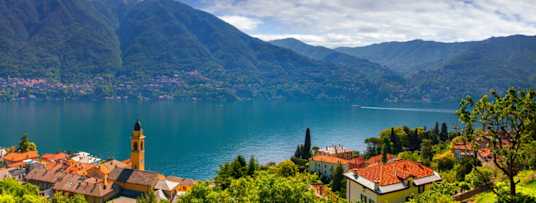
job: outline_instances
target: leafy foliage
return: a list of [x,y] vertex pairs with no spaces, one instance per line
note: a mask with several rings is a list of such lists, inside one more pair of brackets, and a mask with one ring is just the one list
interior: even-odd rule
[[36,151],[37,149],[37,145],[35,143],[30,141],[27,134],[24,134],[22,137],[17,149],[17,151],[21,152]]
[[[494,91],[491,92],[492,98],[491,100],[487,94],[483,96],[475,103],[471,97],[462,100],[458,113],[460,120],[464,125],[464,136],[471,142],[473,146],[479,146],[478,142],[484,139],[489,141],[489,147],[492,153],[493,164],[502,171],[508,178],[510,186],[510,200],[516,199],[516,185],[515,176],[528,164],[527,162],[533,154],[528,154],[530,144],[534,142],[536,138],[536,93],[532,90],[523,90],[509,89],[504,96],[501,96]],[[480,124],[484,132],[480,133],[475,132],[474,127],[475,124]],[[474,147],[475,153],[480,148]]]
[[36,186],[31,184],[25,183],[24,184],[14,179],[5,179],[0,181],[0,202],[5,203],[16,203],[20,202],[35,203],[45,203],[49,202],[56,203],[85,203],[87,202],[83,196],[77,195],[70,197],[68,197],[60,193],[56,193],[53,198],[49,200],[45,197],[39,194],[39,188]]
[[[269,166],[267,168],[256,170],[255,174],[251,176],[244,176],[236,178],[230,175],[224,175],[220,172],[215,179],[229,179],[226,181],[218,181],[214,187],[207,183],[196,184],[190,191],[180,199],[184,202],[323,202],[315,196],[310,188],[310,184],[318,180],[316,176],[305,173],[299,173],[296,165],[290,161],[285,161],[277,165]],[[230,183],[227,187],[222,187],[221,182],[226,182]],[[226,165],[232,165],[231,162]]]
[[417,195],[410,200],[409,203],[427,203],[431,202],[440,203],[451,203],[456,202],[451,198],[453,197],[450,196],[454,194],[456,190],[456,186],[454,184],[450,183],[440,182],[442,183],[434,183],[431,189]]

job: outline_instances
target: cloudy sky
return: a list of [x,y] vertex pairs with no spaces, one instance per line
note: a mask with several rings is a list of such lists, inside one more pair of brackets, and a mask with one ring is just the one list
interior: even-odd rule
[[249,34],[264,40],[271,40],[289,37],[293,37],[314,45],[321,45],[329,47],[352,46],[359,46],[388,41],[404,41],[418,39],[441,41],[446,42],[476,40],[480,40],[495,36],[502,36],[516,34],[536,35],[536,2],[531,0],[382,0],[181,0],[194,7],[211,13]]

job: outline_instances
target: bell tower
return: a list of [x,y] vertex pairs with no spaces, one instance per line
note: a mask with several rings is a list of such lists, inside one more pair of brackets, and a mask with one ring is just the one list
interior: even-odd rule
[[134,126],[134,129],[131,136],[131,144],[130,142],[131,149],[131,153],[130,158],[132,165],[132,169],[143,170],[144,170],[144,141],[145,137],[143,133],[143,130],[141,126],[141,121],[137,120]]

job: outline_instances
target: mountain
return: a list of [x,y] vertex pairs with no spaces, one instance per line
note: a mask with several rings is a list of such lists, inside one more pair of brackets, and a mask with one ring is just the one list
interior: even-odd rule
[[341,66],[358,71],[363,74],[367,75],[369,79],[380,82],[404,84],[404,79],[399,74],[383,66],[365,59],[362,59],[321,46],[313,46],[305,43],[293,38],[282,39],[270,41],[273,44],[277,46],[289,49],[297,53],[310,58],[313,59],[322,61],[336,65]]
[[69,72],[88,71],[96,67],[107,68],[114,68],[121,67],[122,63],[119,39],[116,35],[113,28],[90,1],[70,0],[5,0],[0,2],[0,12],[2,16],[0,20],[0,70],[4,73],[20,73],[26,75],[63,71]]
[[[350,68],[321,60],[312,59],[249,36],[214,16],[173,0],[6,0],[0,2],[0,12],[4,17],[0,19],[0,75],[15,77],[47,77],[66,83],[83,83],[91,88],[79,92],[93,94],[86,97],[132,96],[145,97],[173,96],[177,98],[240,100],[263,99],[319,99],[381,101],[389,94],[390,90],[398,88],[398,83],[378,82],[370,79],[369,74],[356,68]],[[53,92],[60,95],[65,94],[66,90]]]
[[430,41],[416,40],[406,42],[388,42],[361,47],[350,48],[346,47],[336,48],[337,51],[357,57],[366,59],[386,66],[397,72],[401,73],[405,75],[410,75],[422,70],[436,70],[446,65],[450,60],[463,54],[474,42],[458,43],[446,43]]
[[499,91],[503,91],[510,87],[529,88],[536,88],[536,36],[532,36],[515,35],[513,36],[491,38],[483,41],[460,43],[455,44],[467,47],[455,56],[445,61],[443,65],[433,70],[420,71],[410,76],[410,83],[412,87],[408,89],[406,98],[415,98],[418,94],[419,96],[426,95],[431,101],[444,100],[452,100],[468,95],[479,95],[485,93],[490,89],[495,89]]
[[417,40],[405,42],[390,42],[355,48],[336,48],[337,51],[357,57],[361,57],[386,66],[397,72],[404,74],[408,81],[408,85],[403,92],[396,93],[397,100],[416,100],[420,99],[426,101],[452,101],[467,95],[477,95],[485,93],[490,89],[495,89],[499,91],[503,91],[510,87],[536,87],[536,36],[514,35],[503,37],[495,37],[480,41],[445,43]]

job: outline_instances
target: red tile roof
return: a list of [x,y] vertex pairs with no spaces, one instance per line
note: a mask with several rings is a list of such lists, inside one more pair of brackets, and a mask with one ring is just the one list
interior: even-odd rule
[[374,165],[359,169],[353,169],[352,171],[356,174],[364,178],[373,182],[377,182],[381,186],[389,185],[399,183],[403,180],[411,177],[418,178],[426,177],[434,174],[432,169],[410,160],[397,160],[392,162],[384,164],[374,164]]
[[343,165],[347,164],[349,160],[344,159],[333,156],[321,155],[316,155],[311,158],[314,161],[322,162],[332,164],[343,164]]
[[66,160],[68,157],[69,156],[65,153],[57,153],[53,154],[49,153],[47,154],[45,154],[41,156],[42,159],[48,161],[49,161]]
[[351,169],[356,168],[360,168],[365,166],[365,161],[364,157],[358,156],[360,157],[356,157],[348,161],[348,168]]
[[[383,155],[381,154],[377,155],[371,157],[367,160],[365,161],[367,165],[371,165],[379,163],[383,162],[382,161],[382,159]],[[390,161],[395,159],[396,158],[395,156],[391,154],[387,154],[387,160]]]
[[23,161],[29,159],[34,159],[38,157],[39,156],[37,152],[38,151],[30,151],[26,152],[14,152],[7,154],[4,158],[5,161],[14,162],[18,162]]

